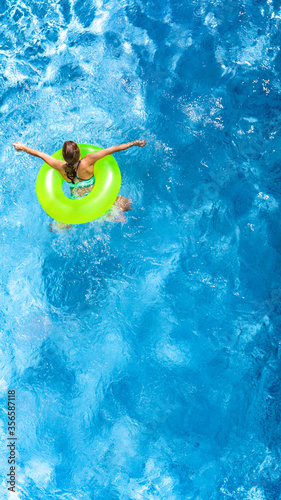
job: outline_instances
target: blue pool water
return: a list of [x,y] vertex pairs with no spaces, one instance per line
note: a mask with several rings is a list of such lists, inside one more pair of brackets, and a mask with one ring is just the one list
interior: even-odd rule
[[[280,423],[281,224],[280,125],[280,41],[281,9],[278,0],[153,0],[40,0],[0,0],[1,68],[1,251],[0,437],[1,498],[20,500],[275,500],[281,498]],[[124,224],[95,221],[55,235],[48,230],[50,219],[37,202],[35,184],[41,161],[12,149],[15,139],[52,155],[68,139],[105,147],[144,137],[148,141],[145,149],[133,148],[116,156],[123,176],[120,194],[133,198],[133,208]],[[7,390],[16,389],[16,493],[7,494]]]

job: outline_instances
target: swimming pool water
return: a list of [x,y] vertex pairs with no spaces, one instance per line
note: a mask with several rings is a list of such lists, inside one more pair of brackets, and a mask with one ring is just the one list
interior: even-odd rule
[[[84,0],[45,1],[0,0],[1,60],[1,213],[1,325],[0,350],[1,498],[37,500],[164,500],[275,500],[281,498],[280,441],[280,325],[281,321],[280,252],[281,245],[280,190],[280,4],[275,0],[170,0]],[[15,139],[52,155],[68,139],[105,147],[144,137],[148,145],[115,155],[123,174],[120,194],[133,198],[133,210],[123,225],[97,221],[55,235],[48,230],[50,219],[41,209],[34,190],[41,161],[12,149]],[[7,487],[7,389],[17,390],[17,448],[16,471],[17,493],[8,494]]]

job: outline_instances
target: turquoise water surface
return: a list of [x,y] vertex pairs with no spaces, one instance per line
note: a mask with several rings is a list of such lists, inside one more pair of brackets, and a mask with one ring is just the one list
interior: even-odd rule
[[[281,222],[280,127],[280,4],[274,0],[166,0],[53,0],[0,0],[1,60],[1,115],[1,277],[0,396],[1,400],[0,497],[16,500],[274,500],[281,498],[280,425]],[[148,142],[145,148],[133,148],[115,155],[122,173],[121,195],[132,198],[133,208],[124,224],[100,220],[76,226],[65,232],[49,233],[50,219],[36,199],[35,184],[42,161],[15,151],[11,144],[16,140],[52,155],[67,139],[105,147],[143,138]],[[16,390],[16,493],[8,494],[7,391]]]

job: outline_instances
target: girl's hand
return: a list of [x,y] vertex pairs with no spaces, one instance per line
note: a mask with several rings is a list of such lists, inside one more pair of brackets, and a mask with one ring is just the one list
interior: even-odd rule
[[144,147],[146,144],[146,140],[136,140],[135,142],[134,140],[134,144],[135,146]]
[[21,143],[20,142],[16,142],[14,143],[13,144],[13,145],[17,151],[23,151],[25,150],[25,146]]

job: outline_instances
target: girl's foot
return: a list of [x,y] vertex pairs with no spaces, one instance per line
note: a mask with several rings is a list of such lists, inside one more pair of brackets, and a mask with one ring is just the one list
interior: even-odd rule
[[56,221],[52,221],[49,225],[49,231],[54,233],[55,232],[59,232],[64,231],[71,228],[72,226],[72,225],[61,223]]

